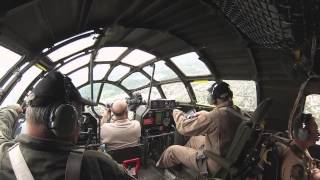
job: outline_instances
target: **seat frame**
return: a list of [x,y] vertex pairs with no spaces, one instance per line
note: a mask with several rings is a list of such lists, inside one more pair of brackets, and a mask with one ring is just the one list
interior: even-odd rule
[[252,116],[249,121],[243,120],[238,127],[235,134],[227,153],[224,157],[210,151],[206,150],[204,152],[207,157],[212,159],[220,165],[222,166],[217,172],[213,172],[209,178],[210,179],[216,179],[218,178],[225,179],[230,176],[233,179],[237,179],[237,174],[239,173],[239,169],[236,164],[241,154],[244,150],[245,145],[249,140],[256,129],[258,123],[259,126],[262,120],[266,115],[269,109],[272,101],[269,97],[259,104],[255,111],[253,112]]

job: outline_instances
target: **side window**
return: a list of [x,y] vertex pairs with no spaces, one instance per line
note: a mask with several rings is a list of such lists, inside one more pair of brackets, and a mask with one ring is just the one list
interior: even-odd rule
[[320,94],[311,94],[313,95],[308,95],[306,98],[304,110],[304,113],[310,113],[315,117],[319,120],[318,121],[317,124],[320,125],[320,120],[319,122],[320,116]]
[[171,58],[172,62],[187,76],[193,76],[210,75],[211,73],[207,66],[200,60],[199,61],[199,56],[194,52],[189,52],[191,53],[184,54],[174,57]]
[[13,88],[5,99],[1,105],[4,106],[12,104],[17,102],[19,99],[23,92],[28,86],[41,72],[41,70],[35,66],[32,66],[31,68],[26,71],[23,75],[21,79]]
[[1,56],[0,65],[0,79],[8,70],[9,69],[17,63],[21,57],[21,56],[8,49],[1,46],[0,47],[0,52]]
[[195,81],[190,83],[196,96],[197,102],[197,104],[208,105],[209,105],[207,100],[208,94],[209,96],[208,88],[210,88],[214,82],[215,81]]
[[238,106],[244,110],[250,111],[254,111],[255,110],[257,106],[256,85],[254,81],[249,81],[231,80],[227,80],[224,82],[227,82],[230,86],[230,87],[233,92],[233,98],[234,104]]
[[[310,113],[316,118],[316,122],[318,126],[318,130],[320,127],[320,94],[311,94],[306,97],[305,105],[304,109],[304,113]],[[320,140],[315,143],[319,145],[320,145]]]
[[189,102],[191,101],[186,89],[183,83],[179,82],[177,83],[171,83],[162,85],[161,88],[163,89],[164,93],[165,94],[167,99],[173,99],[177,101],[184,102]]
[[[315,117],[318,119],[320,119],[320,94],[312,94],[308,96],[307,95],[305,104],[304,109],[304,113],[310,113]],[[319,121],[318,125],[320,123]]]

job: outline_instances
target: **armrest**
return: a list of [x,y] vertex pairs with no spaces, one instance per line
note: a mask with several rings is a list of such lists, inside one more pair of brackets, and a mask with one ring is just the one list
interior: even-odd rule
[[210,158],[216,162],[229,172],[231,174],[236,174],[238,170],[236,168],[232,167],[232,162],[215,153],[211,152],[207,150],[204,150],[204,154],[209,158]]

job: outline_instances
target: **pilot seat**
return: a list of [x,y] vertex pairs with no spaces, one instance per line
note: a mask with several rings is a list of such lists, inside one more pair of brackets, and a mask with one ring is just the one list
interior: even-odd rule
[[138,176],[138,173],[140,169],[142,160],[144,158],[143,155],[143,144],[138,144],[138,145],[127,147],[109,150],[107,150],[107,153],[116,161],[121,164],[127,169],[130,174],[136,177]]
[[257,145],[260,138],[256,138],[260,134],[255,134],[257,125],[259,125],[261,121],[267,113],[271,104],[271,99],[269,98],[261,102],[253,113],[249,121],[244,120],[238,127],[233,140],[227,153],[224,157],[216,154],[209,151],[204,151],[205,155],[221,165],[221,168],[216,172],[212,173],[208,179],[242,179],[244,175],[245,169],[243,169],[244,165],[240,163],[247,162],[248,158],[250,161],[256,161],[253,163],[258,163],[258,158],[252,154],[259,154],[259,152],[254,152],[253,148],[256,148],[253,146]]

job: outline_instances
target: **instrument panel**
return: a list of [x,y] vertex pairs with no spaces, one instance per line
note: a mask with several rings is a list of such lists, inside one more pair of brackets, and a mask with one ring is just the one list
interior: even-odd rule
[[172,110],[176,107],[176,103],[175,100],[159,99],[161,100],[151,100],[150,102],[150,106],[146,109],[139,110],[139,108],[138,107],[137,113],[140,118],[141,116],[140,120],[142,128],[142,134],[147,135],[154,135],[171,132],[173,128],[174,122],[172,115]]
[[146,126],[162,126],[169,127],[171,124],[173,119],[171,113],[171,111],[167,110],[166,111],[156,110],[150,110],[143,119],[143,125]]
[[150,108],[153,109],[172,109],[176,107],[176,103],[175,100],[159,99],[157,100],[151,100],[150,104]]

